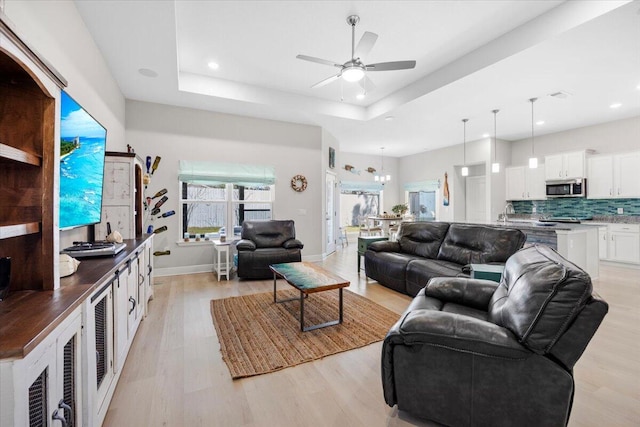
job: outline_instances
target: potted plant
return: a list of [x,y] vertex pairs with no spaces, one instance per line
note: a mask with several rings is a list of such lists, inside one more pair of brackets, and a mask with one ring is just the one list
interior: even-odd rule
[[394,206],[393,206],[391,210],[398,216],[403,216],[408,210],[408,205],[406,204],[398,204]]

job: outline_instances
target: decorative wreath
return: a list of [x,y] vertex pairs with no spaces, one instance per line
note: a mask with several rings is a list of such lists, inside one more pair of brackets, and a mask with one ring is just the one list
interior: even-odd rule
[[302,192],[306,190],[307,186],[307,180],[304,176],[300,175],[295,175],[291,180],[291,187],[294,191],[298,192]]

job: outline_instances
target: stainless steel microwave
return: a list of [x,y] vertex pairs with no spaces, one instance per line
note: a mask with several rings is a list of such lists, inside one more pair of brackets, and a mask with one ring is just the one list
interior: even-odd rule
[[586,197],[587,184],[585,179],[572,179],[574,180],[560,181],[551,181],[546,183],[546,196],[549,198],[572,197]]

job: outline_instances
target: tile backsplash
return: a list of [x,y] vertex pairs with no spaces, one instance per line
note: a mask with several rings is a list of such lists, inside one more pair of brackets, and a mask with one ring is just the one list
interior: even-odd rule
[[533,207],[537,208],[535,214],[559,217],[576,217],[611,216],[618,215],[618,208],[622,208],[624,216],[635,216],[640,215],[640,199],[597,199],[575,198],[558,198],[538,201],[513,201],[512,203],[516,214],[533,214]]

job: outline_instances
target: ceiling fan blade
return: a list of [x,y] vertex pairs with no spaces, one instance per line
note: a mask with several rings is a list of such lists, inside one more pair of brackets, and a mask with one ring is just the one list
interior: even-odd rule
[[382,63],[370,64],[366,65],[367,71],[381,71],[396,70],[411,69],[415,67],[417,61],[395,61],[393,62],[386,62]]
[[329,77],[311,86],[311,88],[316,88],[321,87],[330,83],[340,78],[341,74],[337,74]]
[[299,59],[331,66],[340,67],[342,67],[342,64],[338,64],[332,61],[319,58],[305,55],[300,55],[300,54],[295,57]]
[[359,81],[359,84],[365,92],[366,94],[375,90],[376,86],[371,79],[367,76],[364,77],[364,78]]
[[370,32],[365,32],[359,42],[355,50],[354,55],[355,58],[361,58],[365,56],[370,52],[374,45],[377,40],[378,36],[377,34]]

